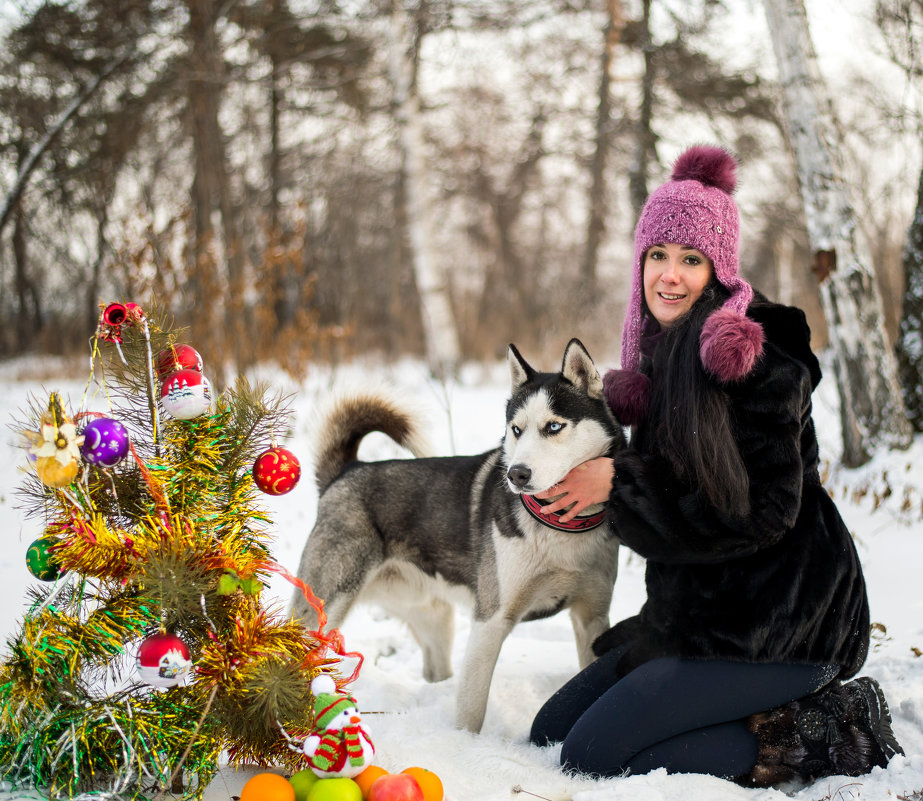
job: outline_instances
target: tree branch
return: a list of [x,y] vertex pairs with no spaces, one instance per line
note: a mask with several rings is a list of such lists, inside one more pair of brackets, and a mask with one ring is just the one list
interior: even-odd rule
[[0,209],[0,235],[22,195],[32,174],[41,158],[54,142],[71,118],[87,103],[107,78],[115,72],[128,58],[130,54],[125,54],[111,63],[81,92],[74,98],[55,123],[49,127],[42,138],[34,144],[19,171],[12,187],[6,196]]

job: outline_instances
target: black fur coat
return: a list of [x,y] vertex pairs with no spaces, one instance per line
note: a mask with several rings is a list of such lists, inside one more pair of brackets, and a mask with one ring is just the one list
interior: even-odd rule
[[763,355],[747,378],[726,388],[731,400],[734,434],[750,480],[750,512],[744,519],[730,520],[721,517],[702,494],[677,480],[666,463],[651,451],[646,423],[636,427],[630,448],[614,456],[615,476],[609,507],[609,520],[624,543],[647,560],[647,600],[639,614],[621,622],[599,637],[594,647],[598,655],[628,640],[633,641],[617,668],[621,676],[648,660],[662,656],[766,662],[828,663],[838,665],[843,679],[856,673],[865,660],[869,639],[869,614],[865,583],[853,540],[818,475],[818,449],[811,413],[811,394],[820,378],[819,366],[809,346],[809,331],[801,310],[759,301],[747,313],[763,326],[766,337]]

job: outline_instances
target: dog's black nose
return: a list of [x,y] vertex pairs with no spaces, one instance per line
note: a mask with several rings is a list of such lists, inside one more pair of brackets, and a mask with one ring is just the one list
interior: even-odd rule
[[522,464],[514,464],[509,469],[507,475],[510,481],[516,486],[523,489],[529,482],[531,478],[532,472],[528,467]]

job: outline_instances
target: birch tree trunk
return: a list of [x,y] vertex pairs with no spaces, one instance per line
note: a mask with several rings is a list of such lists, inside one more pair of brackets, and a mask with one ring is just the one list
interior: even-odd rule
[[394,95],[394,113],[403,160],[403,168],[407,205],[408,230],[415,278],[420,298],[422,318],[429,366],[435,376],[445,378],[456,373],[460,358],[459,337],[450,298],[448,276],[441,267],[434,247],[430,200],[427,196],[428,175],[424,152],[424,139],[417,83],[418,48],[415,44],[418,34],[403,6],[403,0],[393,0],[390,23],[390,69]]
[[884,327],[883,305],[867,246],[861,241],[855,212],[849,201],[836,158],[841,146],[829,96],[822,80],[810,33],[803,0],[763,0],[782,86],[784,114],[794,155],[810,241],[815,254],[815,269],[821,282],[822,305],[827,319],[840,400],[844,464],[855,467],[866,462],[878,446],[908,448],[912,431],[907,420],[897,377],[897,364]]

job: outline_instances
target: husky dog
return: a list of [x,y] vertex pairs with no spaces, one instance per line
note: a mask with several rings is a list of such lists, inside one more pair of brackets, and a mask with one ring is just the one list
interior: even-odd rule
[[[479,455],[425,458],[420,445],[422,439],[410,415],[379,394],[367,393],[339,400],[325,417],[315,459],[319,501],[317,518],[302,555],[298,574],[324,602],[330,627],[339,627],[356,600],[376,603],[404,621],[423,650],[423,678],[436,682],[450,677],[454,601],[464,600],[473,606],[473,620],[457,694],[456,725],[478,733],[484,719],[491,680],[502,643],[518,621],[543,618],[569,607],[581,668],[593,660],[591,643],[606,628],[618,563],[618,541],[604,518],[603,506],[592,507],[565,525],[537,512],[542,503],[532,496],[557,484],[575,465],[624,447],[624,436],[605,403],[600,375],[580,340],[567,344],[560,373],[536,372],[511,344],[508,353],[513,389],[507,404],[505,433],[500,447]],[[420,458],[369,462],[355,462],[360,440],[371,431],[381,431]],[[300,592],[294,594],[293,615],[312,628],[317,617]]]

